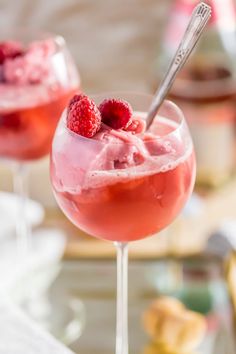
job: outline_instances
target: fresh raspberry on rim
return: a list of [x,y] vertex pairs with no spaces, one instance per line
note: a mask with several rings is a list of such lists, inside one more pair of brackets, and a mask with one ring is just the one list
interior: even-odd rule
[[12,59],[23,54],[23,49],[21,43],[14,41],[3,41],[5,42],[0,42],[0,65],[4,63],[5,60],[10,58]]
[[86,95],[81,93],[82,94],[75,94],[70,101],[68,105],[68,111],[71,110],[73,105],[78,102],[82,99],[86,97]]
[[101,126],[101,115],[95,103],[88,97],[84,95],[84,97],[74,102],[68,110],[67,117],[67,127],[75,133],[88,138],[92,138],[99,130]]
[[127,102],[123,100],[111,99],[106,99],[99,105],[99,109],[101,113],[102,118],[102,122],[103,122],[114,129],[123,129],[127,128],[131,121],[132,115],[133,113],[131,105]]

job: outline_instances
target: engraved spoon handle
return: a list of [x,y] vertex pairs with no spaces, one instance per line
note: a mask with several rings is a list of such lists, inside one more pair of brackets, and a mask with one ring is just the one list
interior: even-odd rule
[[188,25],[179,46],[175,55],[165,75],[163,80],[158,89],[151,104],[150,109],[147,116],[146,123],[147,123],[146,128],[147,130],[149,128],[158,111],[173,83],[178,73],[182,68],[185,63],[196,45],[201,35],[203,30],[211,16],[211,7],[202,2],[196,6],[193,12]]

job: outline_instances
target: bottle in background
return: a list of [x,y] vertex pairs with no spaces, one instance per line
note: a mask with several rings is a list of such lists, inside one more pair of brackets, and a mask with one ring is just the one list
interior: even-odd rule
[[[214,187],[220,185],[230,177],[233,171],[235,163],[235,128],[236,106],[235,102],[236,94],[236,12],[234,0],[205,0],[212,8],[212,17],[204,34],[199,44],[175,82],[169,97],[182,108],[188,121],[195,145],[198,168],[197,179],[198,184]],[[194,8],[199,2],[198,0],[174,0],[171,6],[166,29],[164,34],[161,53],[158,60],[156,71],[159,75],[158,80],[160,81],[176,50]]]

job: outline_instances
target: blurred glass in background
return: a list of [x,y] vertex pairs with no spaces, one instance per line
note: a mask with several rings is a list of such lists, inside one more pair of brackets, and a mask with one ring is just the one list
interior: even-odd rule
[[[212,6],[212,17],[199,45],[176,81],[170,93],[170,98],[177,102],[183,110],[188,120],[195,146],[197,158],[197,183],[205,186],[216,187],[227,181],[235,169],[235,156],[236,88],[236,66],[235,62],[236,52],[236,5],[234,0],[205,0]],[[199,1],[195,0],[173,0],[170,6],[166,28],[161,45],[161,51],[157,56],[156,77],[161,78],[177,47],[188,21],[189,16]]]

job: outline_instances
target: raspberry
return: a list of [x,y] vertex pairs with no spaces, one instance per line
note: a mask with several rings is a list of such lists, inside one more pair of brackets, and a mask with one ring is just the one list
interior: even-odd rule
[[12,59],[23,54],[23,50],[22,46],[19,42],[13,41],[8,41],[4,42],[0,42],[0,64],[3,64],[6,59],[10,58]]
[[129,103],[125,101],[121,100],[111,99],[106,99],[99,105],[99,109],[101,113],[102,119],[103,122],[114,129],[120,129],[128,127],[131,121],[132,113],[132,109]]
[[76,133],[85,137],[90,138],[94,136],[99,130],[101,126],[101,115],[97,107],[93,101],[89,97],[85,96],[82,99],[74,103],[68,111],[67,120],[67,127],[72,131]]
[[144,133],[146,128],[146,124],[145,121],[138,117],[132,119],[130,124],[125,129],[125,130],[133,133],[134,134],[139,134]]
[[4,82],[4,78],[3,67],[4,66],[0,65],[0,83]]
[[73,105],[78,102],[82,99],[86,97],[86,95],[82,94],[77,94],[73,96],[69,103],[68,108],[68,112],[71,110]]

